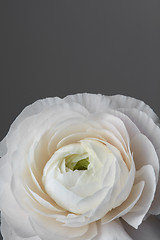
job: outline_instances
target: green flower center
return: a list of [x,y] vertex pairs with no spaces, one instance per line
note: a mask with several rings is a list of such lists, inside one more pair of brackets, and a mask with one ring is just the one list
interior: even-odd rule
[[73,171],[78,170],[87,170],[88,168],[89,163],[90,165],[88,154],[86,153],[82,154],[73,154],[69,156],[68,155],[65,159],[65,162],[66,170],[68,169],[69,171],[69,169]]

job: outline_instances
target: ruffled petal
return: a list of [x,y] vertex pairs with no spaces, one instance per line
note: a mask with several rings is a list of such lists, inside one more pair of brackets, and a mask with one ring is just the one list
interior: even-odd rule
[[105,96],[100,94],[82,93],[78,94],[72,95],[70,95],[64,98],[65,101],[70,103],[71,101],[79,103],[85,107],[90,113],[95,113],[106,112],[110,109],[120,110],[118,109],[122,108],[135,108],[146,113],[149,116],[156,122],[158,121],[158,117],[150,107],[142,101],[131,97],[120,95],[109,96]]
[[[160,129],[149,116],[145,113],[136,109],[122,109],[122,110],[126,115],[130,117],[130,118],[136,125],[139,129],[141,133],[142,133],[150,140],[153,145],[155,149],[159,159],[160,159],[160,147],[159,143],[160,135]],[[160,205],[159,201],[160,193],[160,177],[158,182],[155,196],[150,211],[150,213],[157,215],[160,214]],[[159,171],[159,167],[157,170]]]
[[121,111],[122,108],[125,109],[127,108],[132,110],[134,108],[145,113],[151,118],[153,119],[153,121],[157,123],[159,120],[158,116],[155,113],[147,104],[142,101],[138,99],[133,98],[128,96],[118,95],[108,97],[112,100],[111,108],[116,109],[120,111]]
[[147,136],[154,146],[157,151],[160,147],[159,145],[160,133],[160,129],[154,122],[152,118],[150,118],[150,116],[143,112],[136,109],[129,109],[125,108],[127,109],[121,109],[121,111],[127,115],[136,125],[139,129],[141,133],[142,133],[146,136]]

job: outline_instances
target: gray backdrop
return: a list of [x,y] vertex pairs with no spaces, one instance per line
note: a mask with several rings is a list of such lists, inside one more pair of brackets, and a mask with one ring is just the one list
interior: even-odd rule
[[58,96],[63,97],[69,94],[81,92],[101,93],[106,95],[121,94],[132,96],[141,99],[150,105],[160,117],[160,48],[160,0],[128,0],[124,1],[116,0],[82,0],[78,1],[62,0],[53,1],[19,0],[2,0],[0,3],[0,15],[2,26],[0,32],[1,50],[1,54],[2,61],[1,65],[0,104],[1,113],[0,118],[1,123],[0,134],[1,139],[5,136],[11,123],[24,107],[38,99],[50,96]]

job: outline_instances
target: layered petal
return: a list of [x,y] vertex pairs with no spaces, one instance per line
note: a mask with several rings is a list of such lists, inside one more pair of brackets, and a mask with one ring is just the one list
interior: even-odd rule
[[[29,221],[29,217],[27,213],[18,205],[10,189],[10,186],[5,186],[5,191],[3,192],[3,196],[1,199],[1,207],[2,215],[4,215],[7,222],[17,235],[25,238],[34,236],[35,234],[35,233]],[[17,216],[19,217],[16,217]]]
[[[151,108],[141,101],[136,99],[119,95],[113,96],[105,96],[85,93],[67,96],[63,99],[57,98],[49,98],[38,101],[24,109],[12,125],[7,136],[0,144],[0,186],[0,208],[2,212],[2,230],[5,240],[54,240],[82,240],[86,239],[91,240],[118,239],[131,240],[118,219],[122,217],[127,223],[123,222],[124,226],[128,224],[136,228],[140,225],[149,224],[149,220],[144,221],[147,213],[160,214],[160,186],[159,169],[160,147],[159,143],[160,135],[160,130],[157,124],[158,118]],[[136,232],[130,227],[131,236],[139,238]],[[68,146],[73,146],[75,143],[78,147],[76,151],[70,150]],[[141,234],[144,229],[139,227]],[[157,220],[153,219],[154,223],[158,224]]]
[[3,238],[3,240],[41,240],[38,236],[28,237],[26,238],[18,236],[17,235],[14,230],[13,230],[11,226],[9,226],[8,221],[7,222],[2,214],[1,219],[1,231]]
[[142,181],[144,181],[145,182],[143,191],[140,198],[139,199],[135,206],[125,215],[123,217],[124,220],[135,228],[139,228],[138,227],[141,223],[142,222],[144,217],[147,213],[149,209],[154,198],[154,196],[156,189],[156,182],[155,173],[152,166],[150,165],[146,165],[136,172],[135,183]]

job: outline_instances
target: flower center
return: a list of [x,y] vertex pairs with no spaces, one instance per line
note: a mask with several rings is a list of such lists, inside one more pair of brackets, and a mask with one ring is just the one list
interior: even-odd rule
[[66,171],[69,171],[69,169],[73,171],[78,170],[87,170],[88,168],[89,163],[90,165],[88,154],[86,153],[82,154],[74,154],[70,155],[65,158],[65,163]]
[[[53,154],[51,158],[46,164],[44,168],[42,180],[46,191],[51,198],[61,207],[73,213],[82,214],[94,209],[104,200],[105,196],[108,195],[107,199],[111,199],[111,193],[113,202],[116,198],[126,182],[126,179],[128,175],[128,170],[121,156],[120,152],[106,142],[105,144],[95,139],[84,139],[76,143],[70,144],[60,148]],[[114,203],[111,201],[107,207],[107,212],[111,209]]]

